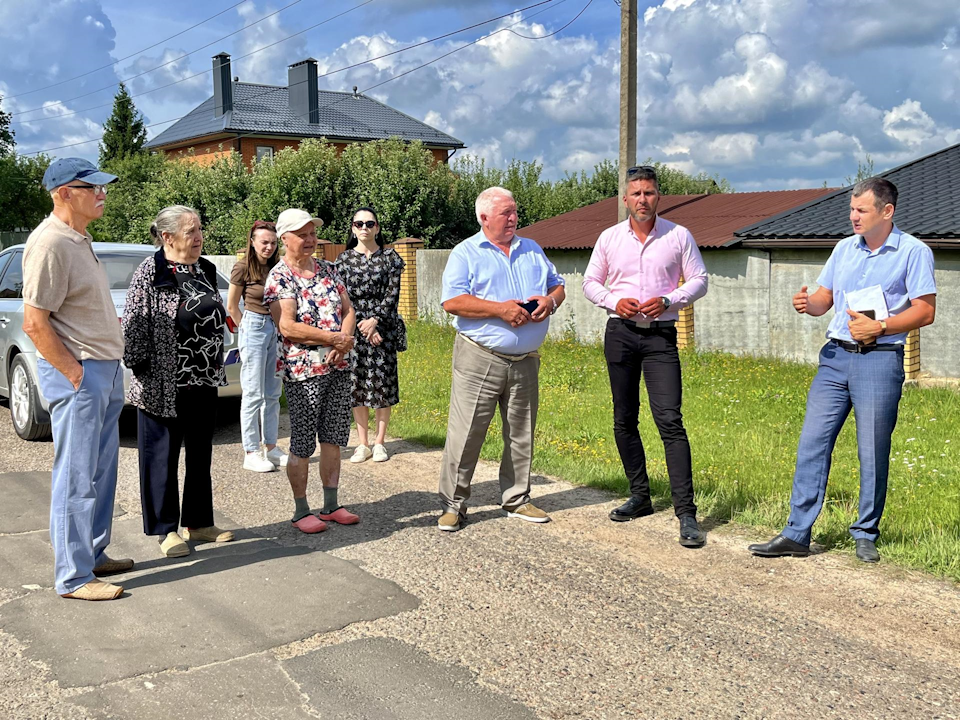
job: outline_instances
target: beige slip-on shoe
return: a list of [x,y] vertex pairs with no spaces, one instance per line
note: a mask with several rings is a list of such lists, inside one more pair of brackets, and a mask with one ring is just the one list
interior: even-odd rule
[[121,595],[124,589],[120,586],[99,581],[91,581],[78,588],[72,592],[61,595],[61,597],[71,599],[77,599],[91,601],[105,601],[115,599]]
[[134,562],[131,558],[115,559],[111,559],[105,553],[101,562],[93,569],[93,573],[97,576],[104,576],[126,572],[132,570],[134,566]]
[[190,548],[179,534],[175,532],[170,532],[160,542],[160,548],[163,555],[173,558],[187,556],[190,552]]
[[223,543],[232,541],[234,538],[234,532],[227,530],[223,530],[215,526],[200,528],[184,528],[184,538],[187,540],[211,542]]

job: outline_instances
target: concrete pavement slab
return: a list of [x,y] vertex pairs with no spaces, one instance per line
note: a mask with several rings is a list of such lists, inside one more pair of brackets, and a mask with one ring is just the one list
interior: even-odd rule
[[[49,527],[51,476],[49,472],[11,472],[0,474],[0,530],[0,535],[45,530]],[[115,518],[125,513],[119,508],[115,508]]]
[[[104,603],[88,603],[62,599],[50,590],[36,591],[0,607],[0,628],[28,646],[27,656],[45,662],[63,687],[89,686],[171,668],[198,666],[259,652],[360,621],[372,620],[417,607],[419,601],[391,582],[378,579],[346,561],[306,547],[286,547],[241,530],[236,542],[224,544],[195,544],[192,555],[176,560],[160,557],[156,538],[142,536],[139,517],[115,522],[111,552],[115,557],[127,556],[139,561],[134,571],[113,580],[126,588],[121,599]],[[9,542],[15,538],[0,537],[0,554],[12,565],[17,547]],[[37,569],[38,584],[48,586],[49,567]],[[24,537],[41,543],[39,534]]]
[[312,716],[304,710],[305,699],[271,654],[262,654],[184,672],[169,672],[146,678],[136,678],[109,685],[72,698],[76,704],[86,707],[91,716],[100,720],[167,720],[180,717],[209,718],[219,720],[247,720],[251,718],[283,718],[287,720],[311,720]]
[[282,665],[307,697],[310,706],[319,716],[349,720],[420,720],[424,718],[453,716],[481,720],[523,720],[536,718],[532,711],[502,695],[481,686],[472,673],[465,669],[437,662],[411,645],[388,638],[371,638],[330,646],[284,661]]

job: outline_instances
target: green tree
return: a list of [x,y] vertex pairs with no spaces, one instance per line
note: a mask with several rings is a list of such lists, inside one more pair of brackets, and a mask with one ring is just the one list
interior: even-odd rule
[[150,243],[149,227],[159,209],[154,202],[155,188],[159,183],[166,161],[162,155],[154,155],[142,152],[124,157],[115,158],[102,165],[104,170],[118,176],[118,180],[110,185],[103,216],[89,225],[90,232],[97,241]]
[[853,185],[866,179],[874,176],[874,162],[870,154],[865,154],[863,161],[858,160],[857,165],[857,170],[855,176],[845,176],[845,185]]
[[10,129],[11,119],[10,113],[4,112],[2,108],[2,96],[0,96],[0,158],[7,157],[13,153],[15,145],[14,131]]
[[33,229],[52,209],[52,201],[49,194],[42,186],[42,177],[50,163],[51,159],[43,155],[33,156],[20,156],[12,153],[0,157],[0,230]]
[[124,84],[120,83],[118,92],[115,97],[112,112],[104,125],[104,133],[99,148],[100,154],[99,159],[102,166],[116,159],[120,159],[140,152],[147,137],[142,115],[137,109]]

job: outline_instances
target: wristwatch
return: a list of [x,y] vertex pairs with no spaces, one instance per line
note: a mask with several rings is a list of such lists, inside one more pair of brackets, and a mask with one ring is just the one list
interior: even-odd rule
[[669,309],[671,303],[670,299],[665,296],[661,296],[661,298],[660,298],[663,302],[664,306],[664,310]]
[[887,331],[887,322],[884,320],[880,320],[882,321],[879,321],[881,328],[881,335],[885,335]]

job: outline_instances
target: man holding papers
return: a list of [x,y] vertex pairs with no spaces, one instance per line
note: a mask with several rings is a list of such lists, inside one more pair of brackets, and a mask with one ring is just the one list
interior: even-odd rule
[[936,298],[932,252],[924,243],[897,228],[892,221],[899,193],[893,184],[881,178],[870,178],[854,185],[850,203],[850,219],[856,234],[839,241],[818,278],[819,288],[810,295],[804,285],[792,300],[797,313],[820,316],[832,308],[836,309],[827,331],[828,343],[821,349],[818,370],[808,394],[806,413],[798,449],[789,520],[782,532],[768,543],[749,545],[752,554],[767,557],[808,556],[812,527],[822,508],[834,444],[852,406],[856,421],[860,476],[859,517],[849,530],[855,540],[857,557],[864,562],[878,562],[878,529],[885,502],[891,442],[904,380],[903,353],[907,332],[934,322]]

